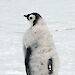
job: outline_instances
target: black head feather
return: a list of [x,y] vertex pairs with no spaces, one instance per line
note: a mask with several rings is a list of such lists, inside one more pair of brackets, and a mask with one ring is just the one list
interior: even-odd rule
[[29,20],[29,16],[31,15],[35,15],[35,20],[33,22],[33,26],[36,24],[39,19],[39,18],[43,18],[37,13],[31,13],[31,14],[25,15],[23,16],[27,17],[28,21]]

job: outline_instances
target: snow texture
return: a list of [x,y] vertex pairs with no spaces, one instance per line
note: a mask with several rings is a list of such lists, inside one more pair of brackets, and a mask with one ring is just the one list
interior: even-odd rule
[[75,75],[75,43],[75,0],[0,0],[0,75],[25,75],[24,60],[23,51],[22,47],[23,37],[25,30],[29,28],[29,24],[27,20],[22,16],[25,14],[27,14],[33,12],[37,12],[42,15],[45,21],[46,21],[47,25],[52,33],[57,52],[59,57],[60,64],[59,71],[59,75]]

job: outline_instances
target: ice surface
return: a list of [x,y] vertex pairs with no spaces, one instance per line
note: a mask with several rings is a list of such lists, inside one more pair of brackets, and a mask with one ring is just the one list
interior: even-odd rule
[[60,64],[60,66],[59,75],[75,75],[75,43],[75,0],[0,0],[0,75],[25,75],[24,60],[23,52],[22,47],[23,36],[25,31],[29,26],[29,24],[23,16],[25,14],[33,12],[37,12],[41,14],[45,20],[50,30],[51,31],[52,31],[53,36],[56,47],[57,52],[59,56]]

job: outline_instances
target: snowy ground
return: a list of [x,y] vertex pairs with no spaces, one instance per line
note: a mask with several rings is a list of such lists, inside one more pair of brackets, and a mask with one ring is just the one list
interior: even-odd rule
[[75,75],[75,43],[75,0],[0,0],[0,75],[25,75],[24,62],[23,52],[22,47],[22,42],[24,31],[29,27],[29,23],[28,22],[23,16],[25,14],[32,12],[37,12],[41,14],[45,20],[48,26],[52,32],[54,40],[59,57],[60,61],[60,66],[59,75]]

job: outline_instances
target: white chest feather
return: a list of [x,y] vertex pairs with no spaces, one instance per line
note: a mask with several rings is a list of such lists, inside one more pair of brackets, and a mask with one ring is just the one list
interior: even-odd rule
[[27,31],[25,34],[24,41],[24,43],[26,47],[30,46],[34,46],[32,45],[37,46],[35,45],[36,43],[40,46],[49,46],[53,43],[52,38],[52,37],[49,32],[46,26],[44,25],[40,26],[35,26],[31,28],[28,30]]

